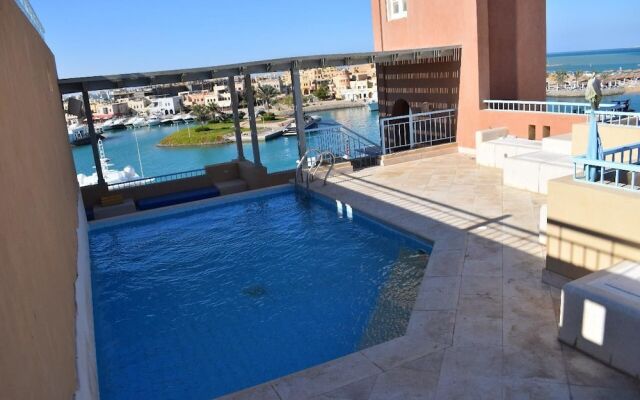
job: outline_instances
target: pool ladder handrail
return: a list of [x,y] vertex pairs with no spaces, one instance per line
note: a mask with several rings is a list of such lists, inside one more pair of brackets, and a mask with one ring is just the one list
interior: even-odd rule
[[315,164],[309,168],[309,172],[307,174],[306,185],[306,189],[309,190],[309,182],[315,178],[315,175],[318,170],[324,163],[325,157],[327,157],[331,160],[329,168],[323,180],[323,185],[326,185],[327,180],[334,166],[336,159],[335,155],[329,151],[321,151],[312,147],[312,149],[308,149],[297,163],[294,181],[296,186],[298,186],[298,176],[300,176],[300,180],[304,183],[304,175],[302,171],[304,166],[304,161],[309,159],[309,155],[314,152],[318,154]]

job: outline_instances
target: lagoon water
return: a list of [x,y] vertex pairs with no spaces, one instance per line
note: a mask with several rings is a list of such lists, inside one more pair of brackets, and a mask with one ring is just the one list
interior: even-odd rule
[[[146,127],[107,133],[103,142],[106,155],[110,159],[114,169],[120,170],[129,164],[142,176],[141,169],[145,176],[156,176],[198,169],[207,165],[225,162],[237,158],[236,143],[206,147],[166,148],[157,146],[161,139],[185,125],[169,126]],[[369,111],[366,107],[312,113],[322,117],[323,121],[336,121],[376,142],[379,142],[378,125],[378,113]],[[261,160],[270,173],[295,168],[297,157],[297,139],[293,137],[282,137],[268,142],[260,141]],[[89,175],[94,172],[94,165],[90,146],[73,147],[73,155],[77,172]],[[244,153],[246,158],[253,160],[251,143],[244,143]],[[139,147],[141,163],[139,163],[137,149]]]

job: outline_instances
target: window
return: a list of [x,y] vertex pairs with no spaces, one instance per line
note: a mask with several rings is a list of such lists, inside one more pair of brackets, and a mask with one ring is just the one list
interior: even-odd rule
[[407,17],[407,0],[386,0],[387,4],[387,20],[393,20]]

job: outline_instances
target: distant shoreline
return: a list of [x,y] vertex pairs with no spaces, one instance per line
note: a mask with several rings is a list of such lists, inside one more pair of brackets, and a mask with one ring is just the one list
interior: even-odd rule
[[[631,87],[603,88],[603,96],[612,96],[628,94],[636,93],[640,93],[640,86],[633,86]],[[572,90],[548,90],[546,93],[547,96],[552,97],[584,97],[584,89],[574,89]]]

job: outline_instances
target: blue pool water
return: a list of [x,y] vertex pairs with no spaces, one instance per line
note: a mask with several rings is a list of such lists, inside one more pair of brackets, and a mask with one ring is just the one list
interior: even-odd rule
[[426,262],[429,246],[356,214],[350,219],[345,211],[341,218],[334,204],[324,200],[299,198],[289,190],[227,204],[206,206],[109,226],[93,225],[90,234],[94,307],[100,391],[102,400],[125,399],[209,399],[312,366],[404,334]]

